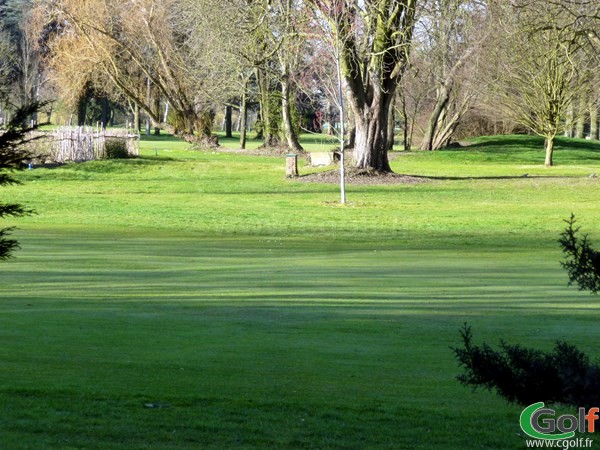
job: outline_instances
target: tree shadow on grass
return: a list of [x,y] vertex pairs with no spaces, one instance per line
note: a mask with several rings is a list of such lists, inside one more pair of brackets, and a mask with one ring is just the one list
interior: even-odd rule
[[149,167],[162,165],[177,162],[176,158],[166,157],[152,157],[144,156],[140,157],[121,159],[104,159],[81,162],[55,163],[33,166],[34,170],[41,169],[56,171],[56,176],[60,176],[64,178],[69,173],[74,174],[91,173],[116,174],[139,171]]
[[169,134],[162,133],[159,135],[146,135],[142,134],[141,137],[141,141],[144,142],[182,142],[184,141],[180,138],[176,136]]
[[[484,138],[479,142],[462,147],[443,149],[447,151],[466,151],[474,149],[481,151],[502,152],[504,149],[506,152],[530,150],[531,151],[544,151],[544,138],[539,136],[519,135],[512,135],[503,137],[498,136],[488,140]],[[584,139],[578,139],[561,137],[557,137],[555,141],[555,150],[562,150],[566,151],[573,150],[584,150],[594,152],[600,152],[600,141],[596,141]]]
[[518,135],[511,135],[509,136],[496,136],[489,139],[483,138],[478,142],[462,147],[446,149],[449,151],[467,151],[475,149],[482,151],[489,151],[496,152],[504,150],[511,151],[519,150],[521,151],[525,148],[529,150],[534,150],[538,149],[543,150],[544,139],[538,136]]
[[[539,136],[519,135],[480,137],[478,141],[464,147],[450,148],[440,150],[449,154],[456,153],[470,159],[475,158],[482,162],[496,162],[509,161],[520,164],[539,164],[543,162],[544,146],[544,138]],[[600,165],[600,141],[556,137],[554,158],[557,165],[591,163]]]
[[162,156],[141,156],[125,160],[123,161],[135,161],[135,165],[158,165],[165,162],[174,162],[179,160],[176,158],[160,155]]
[[145,157],[139,157],[123,159],[103,160],[91,161],[80,164],[74,164],[70,165],[70,169],[79,172],[110,173],[122,173],[138,171],[154,166],[158,166],[176,162],[176,159],[168,157]]
[[546,175],[535,175],[531,176],[527,174],[512,176],[440,176],[432,176],[410,175],[411,177],[432,180],[458,181],[467,180],[510,180],[521,179],[525,180],[530,179],[534,179],[538,180],[543,179],[567,179],[588,178],[587,176],[565,175],[548,176]]

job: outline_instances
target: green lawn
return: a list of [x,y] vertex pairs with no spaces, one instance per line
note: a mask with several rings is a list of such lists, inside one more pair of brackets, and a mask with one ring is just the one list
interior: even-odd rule
[[[2,263],[0,317],[0,434],[3,448],[170,449],[211,448],[319,448],[494,449],[525,448],[518,421],[522,407],[509,404],[492,394],[461,387],[454,378],[459,372],[449,347],[459,344],[458,328],[467,320],[473,327],[476,340],[495,344],[501,339],[549,350],[557,339],[566,339],[598,359],[600,305],[597,298],[568,287],[556,241],[568,215],[574,211],[593,241],[600,243],[599,179],[587,175],[600,172],[600,144],[561,139],[556,156],[557,167],[545,170],[539,139],[515,136],[480,139],[472,147],[438,152],[397,154],[392,165],[397,172],[429,177],[420,185],[348,186],[349,205],[339,206],[337,186],[286,181],[284,159],[186,150],[187,146],[166,136],[143,141],[141,159],[93,162],[19,173],[23,185],[0,190],[0,198],[28,203],[38,214],[7,223],[17,225],[22,248],[14,260]],[[301,175],[312,170],[302,164]]]

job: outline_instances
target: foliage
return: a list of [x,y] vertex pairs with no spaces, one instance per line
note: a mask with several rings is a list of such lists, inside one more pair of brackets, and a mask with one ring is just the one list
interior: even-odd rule
[[105,144],[105,155],[107,159],[124,159],[129,157],[129,155],[127,147],[127,143],[126,139],[116,138],[107,138]]
[[600,403],[600,366],[590,363],[589,357],[574,346],[561,341],[557,342],[552,352],[546,352],[511,344],[501,341],[499,351],[493,349],[484,342],[480,347],[473,344],[471,327],[466,324],[460,330],[463,348],[451,348],[460,366],[464,369],[464,373],[458,376],[458,380],[465,386],[482,387],[497,393],[511,402],[527,405],[541,401],[567,404],[579,407],[588,407]]
[[587,234],[580,238],[577,235],[581,227],[574,228],[576,221],[574,214],[571,214],[570,219],[566,220],[567,227],[561,234],[559,241],[566,259],[560,264],[567,270],[569,277],[569,285],[576,284],[580,290],[587,290],[594,294],[600,292],[600,253],[595,251],[591,246]]
[[[31,156],[29,152],[23,149],[23,145],[27,142],[26,135],[35,128],[24,127],[22,123],[26,123],[28,117],[39,109],[40,104],[33,104],[29,106],[19,109],[4,131],[0,135],[0,186],[5,186],[19,183],[10,172],[20,169],[26,160],[28,160]],[[9,228],[0,229],[0,259],[6,259],[12,256],[12,252],[19,247],[16,240],[8,238],[13,228]],[[23,216],[32,212],[20,204],[16,203],[0,203],[0,218]]]

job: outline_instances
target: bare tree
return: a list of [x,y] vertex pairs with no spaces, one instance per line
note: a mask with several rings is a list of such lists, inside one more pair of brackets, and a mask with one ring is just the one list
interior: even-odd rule
[[[281,122],[287,130],[291,120],[290,111],[293,69],[297,44],[290,39],[287,46],[288,36],[293,30],[297,13],[297,3],[291,0],[261,0],[257,1],[235,0],[224,2],[217,0],[205,0],[201,2],[190,0],[184,2],[189,12],[188,19],[192,18],[193,24],[187,28],[194,37],[195,42],[193,48],[212,48],[214,56],[210,71],[220,74],[218,82],[221,86],[227,86],[230,98],[240,98],[240,112],[242,120],[246,118],[246,109],[252,86],[256,87],[258,92],[257,98],[260,105],[260,127],[265,146],[275,146],[279,144]],[[291,136],[291,126],[286,135],[292,138],[289,146],[299,148],[293,141],[298,139]],[[241,146],[245,146],[245,133],[241,139]]]
[[[338,55],[336,50],[338,47],[335,34],[326,20],[318,20],[323,18],[316,17],[309,25],[305,33],[306,50],[303,54],[303,65],[299,71],[298,86],[304,94],[321,113],[323,121],[327,123],[327,134],[332,135],[336,133],[335,121],[340,117],[340,100],[337,75],[337,67]],[[321,130],[321,126],[316,126],[315,129]]]
[[240,148],[245,148],[246,140],[246,122],[249,102],[254,100],[253,83],[255,75],[255,68],[244,56],[253,49],[251,42],[247,35],[259,22],[252,13],[255,3],[242,0],[234,0],[226,2],[219,0],[182,0],[178,5],[180,14],[177,20],[178,28],[185,31],[188,51],[189,75],[199,83],[210,87],[210,97],[216,107],[230,109],[234,108],[239,109]]
[[585,36],[590,44],[600,50],[600,5],[597,1],[585,0],[547,0],[549,5],[563,13],[563,26],[577,29],[581,35]]
[[[37,40],[43,40],[44,36],[37,36],[31,32],[31,2],[27,0],[14,0],[0,3],[0,51],[2,55],[2,63],[0,63],[0,76],[4,77],[3,103],[11,109],[19,108],[33,103],[39,100],[42,87],[46,81],[45,72],[41,63],[41,56]],[[34,110],[31,117],[25,119],[37,121],[38,110]]]
[[413,59],[420,57],[422,69],[419,73],[422,84],[431,86],[433,97],[429,104],[430,111],[420,148],[422,150],[435,150],[448,144],[461,119],[468,109],[475,96],[472,81],[477,73],[476,57],[482,50],[490,32],[489,13],[486,2],[471,0],[431,0],[424,9],[415,38],[419,43]]
[[289,149],[295,152],[303,152],[304,150],[300,144],[299,141],[292,115],[292,108],[295,98],[293,94],[294,88],[294,78],[299,66],[302,53],[305,48],[305,40],[300,38],[300,34],[306,13],[301,6],[292,0],[281,0],[278,2],[281,26],[279,32],[283,34],[284,40],[277,54],[280,70],[281,93],[282,107],[282,121],[285,139]]
[[48,0],[39,2],[38,8],[49,20],[61,23],[62,31],[56,35],[51,47],[51,63],[64,96],[69,92],[80,93],[86,84],[90,83],[102,89],[109,86],[143,110],[156,126],[166,126],[160,105],[166,101],[175,115],[173,131],[181,131],[190,135],[197,131],[202,135],[210,134],[212,104],[208,92],[211,84],[194,75],[198,73],[197,64],[191,65],[186,32],[178,27],[179,3],[175,1],[138,0],[134,8],[126,2],[91,0],[83,2],[76,0]]
[[360,1],[312,0],[311,2],[319,13],[326,17],[339,37],[341,44],[341,65],[348,101],[353,114],[355,129],[354,155],[358,168],[391,173],[388,157],[388,116],[393,98],[407,66],[413,34],[417,4],[417,0],[381,0],[365,2]]
[[492,71],[490,83],[493,87],[493,106],[501,106],[508,117],[532,132],[545,138],[545,166],[552,166],[555,137],[564,130],[566,118],[571,106],[586,83],[584,72],[577,63],[576,54],[582,50],[580,35],[576,28],[563,26],[563,16],[558,9],[549,7],[546,2],[532,0],[516,8],[507,4],[503,33],[496,33],[494,45],[490,46],[489,57],[496,61]]

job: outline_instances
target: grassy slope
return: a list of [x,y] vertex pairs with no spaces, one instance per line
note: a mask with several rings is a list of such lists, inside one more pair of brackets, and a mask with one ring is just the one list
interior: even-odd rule
[[599,337],[597,299],[567,287],[556,239],[569,212],[575,212],[597,241],[599,181],[585,176],[600,171],[600,146],[583,141],[560,141],[556,169],[541,169],[542,154],[534,138],[511,137],[480,140],[474,148],[398,156],[392,166],[399,172],[437,177],[424,185],[349,187],[350,206],[337,206],[337,187],[285,181],[283,159],[183,151],[185,146],[163,138],[144,142],[143,159],[127,161],[99,162],[23,172],[24,185],[0,191],[0,196],[29,203],[39,214],[18,221],[23,249],[16,260],[3,264],[0,327],[0,432],[8,448],[221,448],[226,447],[523,448],[517,420],[521,409],[485,392],[472,393],[455,382],[458,371],[448,347],[457,343],[457,328],[466,320],[474,326],[476,337],[494,343],[500,338],[549,349],[556,339],[566,339],[598,358],[595,342]]

